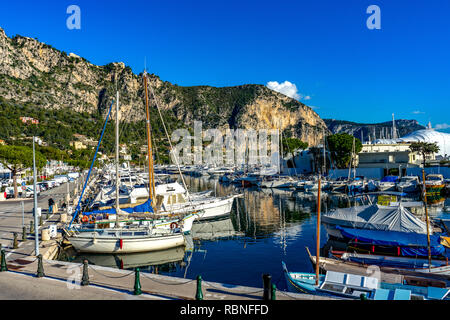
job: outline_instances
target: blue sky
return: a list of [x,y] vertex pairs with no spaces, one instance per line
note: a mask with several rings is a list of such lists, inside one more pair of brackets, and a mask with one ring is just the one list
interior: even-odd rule
[[[441,128],[450,127],[450,25],[447,20],[450,14],[450,0],[419,1],[401,0],[390,1],[370,0],[283,0],[275,1],[251,0],[205,1],[201,0],[179,1],[117,1],[47,0],[43,1],[3,1],[0,5],[0,25],[9,37],[18,34],[35,38],[67,52],[73,52],[96,64],[102,65],[115,61],[122,61],[137,73],[142,72],[146,59],[149,72],[157,74],[164,80],[184,86],[201,85],[232,86],[250,83],[263,84],[273,81],[280,83],[287,81],[295,85],[302,102],[313,107],[321,117],[369,123],[389,121],[393,112],[397,119],[416,119],[425,126],[430,120],[433,126]],[[70,30],[66,27],[67,7],[74,4],[81,8],[81,30]],[[378,5],[381,11],[381,30],[369,30],[365,23],[370,16],[366,11],[370,5]]]

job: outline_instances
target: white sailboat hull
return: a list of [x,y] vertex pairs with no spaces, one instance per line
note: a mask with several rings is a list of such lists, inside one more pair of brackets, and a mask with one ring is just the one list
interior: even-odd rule
[[[69,241],[77,251],[88,253],[136,253],[163,250],[179,246],[184,245],[185,241],[183,234],[166,235],[159,237],[152,236],[142,237],[125,237],[121,238],[117,237],[99,237],[93,238],[90,232],[84,236],[83,233],[70,237]],[[122,247],[121,249],[120,242],[122,240]]]
[[217,219],[215,218],[223,217],[230,214],[234,200],[236,196],[232,196],[224,199],[216,199],[201,201],[193,201],[191,205],[191,203],[187,203],[182,206],[178,205],[168,206],[165,211],[160,211],[159,214],[172,214],[183,213],[187,211],[204,211],[199,213],[198,214],[198,220]]

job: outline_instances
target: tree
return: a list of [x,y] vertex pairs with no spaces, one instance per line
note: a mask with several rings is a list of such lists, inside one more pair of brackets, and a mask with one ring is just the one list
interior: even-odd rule
[[336,164],[337,168],[347,168],[352,156],[353,142],[355,138],[355,153],[358,154],[362,149],[362,144],[360,140],[346,133],[341,133],[329,136],[326,138],[327,144]]
[[[33,167],[33,152],[32,148],[27,147],[23,146],[0,146],[0,162],[7,168],[11,171],[13,178],[14,192],[14,196],[16,199],[18,195],[17,186],[17,174],[28,168]],[[46,163],[46,159],[44,157],[40,152],[35,152],[36,162],[36,167],[40,169],[44,167]]]
[[304,150],[308,148],[308,143],[304,142],[299,139],[295,138],[284,138],[282,142],[283,148],[283,156],[290,154],[294,155],[293,154],[293,152],[300,149],[300,150]]
[[440,148],[439,147],[436,143],[418,142],[414,142],[410,144],[410,149],[412,152],[416,152],[421,154],[423,158],[423,166],[425,169],[426,161],[426,156],[432,154],[439,152]]

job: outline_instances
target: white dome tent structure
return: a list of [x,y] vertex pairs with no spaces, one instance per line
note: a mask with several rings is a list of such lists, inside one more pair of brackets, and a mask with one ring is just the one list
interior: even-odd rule
[[419,130],[411,133],[401,138],[395,139],[378,139],[373,142],[375,144],[390,144],[405,143],[420,142],[435,143],[439,146],[439,151],[436,155],[440,156],[444,158],[450,157],[450,134],[442,132],[437,131],[431,128],[430,124],[427,129]]
[[406,142],[421,142],[436,143],[439,147],[440,151],[436,154],[445,158],[450,156],[450,134],[433,130],[434,129],[425,129],[423,130],[416,131],[412,133],[396,140]]

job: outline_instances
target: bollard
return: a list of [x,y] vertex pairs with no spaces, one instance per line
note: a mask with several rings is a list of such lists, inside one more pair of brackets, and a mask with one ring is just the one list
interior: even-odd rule
[[199,274],[199,276],[197,276],[197,289],[195,299],[198,300],[203,300],[202,285],[202,278]]
[[26,228],[24,225],[23,228],[22,240],[24,243],[27,239],[27,235]]
[[271,276],[268,274],[264,274],[263,277],[263,285],[264,291],[263,296],[263,300],[271,300],[271,286]]
[[360,296],[360,300],[363,301],[367,300],[367,298],[365,294],[361,294]]
[[271,300],[276,300],[276,291],[277,289],[275,284],[272,284],[272,293]]
[[38,263],[37,276],[38,278],[45,277],[43,265],[42,258],[42,254],[39,254],[38,257]]
[[82,277],[81,286],[87,286],[91,283],[89,281],[88,266],[88,261],[86,260],[84,260],[83,265],[83,275]]
[[34,222],[32,221],[30,221],[30,234],[33,234],[34,232]]
[[3,272],[8,271],[7,265],[6,261],[5,252],[4,250],[1,250],[1,261],[0,272]]
[[17,249],[18,248],[18,244],[17,233],[14,233],[13,245],[13,249]]
[[135,280],[134,291],[134,295],[140,295],[142,294],[140,280],[140,270],[141,269],[137,268],[135,270]]

